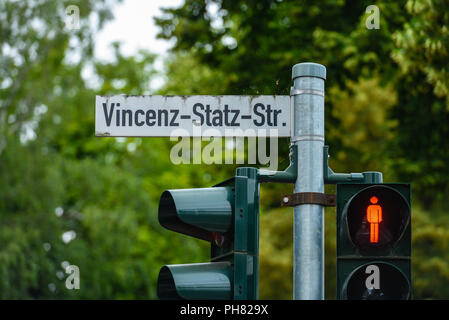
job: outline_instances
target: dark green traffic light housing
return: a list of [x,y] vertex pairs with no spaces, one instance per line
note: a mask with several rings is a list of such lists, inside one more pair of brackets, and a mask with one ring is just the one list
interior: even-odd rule
[[337,187],[337,299],[383,299],[387,300],[410,299],[412,294],[411,277],[411,193],[410,184],[397,183],[391,184],[339,183]]
[[164,191],[161,197],[159,207],[159,221],[162,226],[170,230],[210,242],[211,246],[211,262],[164,266],[159,272],[157,294],[160,299],[258,299],[259,229],[259,193],[258,168],[238,168],[236,176],[210,188],[170,190]]

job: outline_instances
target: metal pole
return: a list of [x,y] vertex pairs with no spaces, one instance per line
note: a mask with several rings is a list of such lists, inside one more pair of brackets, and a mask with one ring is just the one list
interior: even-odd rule
[[[326,76],[326,68],[322,65],[314,63],[300,63],[293,66],[292,77],[294,83],[291,94],[294,98],[293,105],[293,126],[291,143],[297,145],[298,155],[297,179],[295,185],[294,193],[307,192],[315,192],[324,193],[323,151],[324,141],[324,83]],[[294,300],[324,300],[324,206],[313,204],[302,204],[294,207]]]

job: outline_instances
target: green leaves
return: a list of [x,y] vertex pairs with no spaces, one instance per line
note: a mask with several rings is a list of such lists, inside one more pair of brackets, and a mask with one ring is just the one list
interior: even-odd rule
[[[4,299],[44,299],[155,298],[156,279],[159,266],[187,254],[201,260],[207,259],[207,248],[189,239],[174,236],[160,226],[157,220],[157,200],[163,188],[192,184],[191,172],[173,169],[169,161],[170,142],[165,139],[156,139],[150,143],[139,139],[98,138],[94,136],[94,103],[96,94],[149,94],[149,82],[154,74],[154,55],[144,51],[131,58],[121,55],[119,44],[115,45],[115,61],[107,63],[94,61],[91,55],[95,29],[88,28],[86,20],[90,13],[100,15],[100,24],[110,17],[110,7],[103,2],[86,1],[70,2],[80,8],[80,30],[70,31],[64,27],[65,9],[62,3],[50,1],[33,3],[3,1],[0,6],[5,17],[1,22],[0,83],[0,190],[0,262],[0,297]],[[65,267],[70,264],[78,265],[80,272],[80,290],[68,290],[65,285]],[[87,83],[82,74],[88,67],[99,83]],[[33,17],[40,20],[40,27],[35,28]],[[75,51],[80,55],[80,60],[73,59]],[[70,39],[79,45],[73,48]]]
[[338,121],[338,125],[329,127],[329,135],[341,142],[342,148],[333,152],[337,159],[331,158],[331,165],[337,163],[336,171],[341,172],[349,170],[356,172],[381,170],[386,178],[390,177],[389,167],[391,160],[387,161],[391,155],[389,148],[394,137],[394,129],[398,123],[394,120],[389,118],[389,112],[396,103],[396,93],[391,86],[383,88],[379,84],[379,80],[375,78],[367,79],[360,78],[358,82],[347,81],[346,91],[335,87],[328,90],[328,96],[334,103],[331,115]]
[[448,26],[449,18],[446,13],[447,9],[447,1],[413,1],[409,0],[405,7],[411,18],[404,26],[403,30],[395,32],[393,36],[394,41],[398,49],[393,52],[393,59],[400,65],[402,73],[413,73],[420,71],[426,75],[425,80],[433,86],[433,90],[436,96],[446,98],[446,104],[449,111],[449,84],[448,75],[449,71],[447,62],[449,57],[449,31]]
[[[174,143],[164,139],[119,139],[94,137],[94,105],[95,94],[151,94],[149,84],[155,74],[153,53],[142,51],[132,57],[123,56],[118,43],[111,47],[116,58],[111,62],[98,62],[92,56],[95,33],[112,15],[109,1],[80,0],[67,2],[45,1],[1,1],[0,6],[0,235],[0,298],[155,298],[155,283],[160,266],[169,263],[209,260],[207,244],[163,230],[156,218],[156,205],[162,191],[169,188],[206,187],[233,175],[236,166],[173,165],[168,158]],[[449,161],[448,54],[447,4],[444,0],[380,2],[380,29],[368,30],[365,25],[367,1],[274,1],[187,0],[180,8],[168,8],[156,21],[161,29],[159,37],[175,43],[164,74],[167,83],[158,94],[288,94],[291,83],[291,67],[297,62],[314,61],[327,66],[326,97],[326,139],[331,148],[330,164],[335,171],[348,172],[371,170],[383,171],[385,180],[412,182],[414,204],[424,207],[416,211],[413,234],[416,298],[447,298],[447,262],[444,227],[447,223],[443,208],[447,207]],[[261,215],[261,298],[291,298],[291,245],[291,214],[269,210]],[[326,217],[326,268],[328,297],[332,299],[335,243],[334,217],[329,212]],[[290,186],[263,185],[262,205],[270,209],[279,206],[279,195],[290,192]],[[81,275],[81,291],[66,290],[64,266],[68,263],[79,265]],[[80,30],[67,30],[65,7],[76,4],[80,9]],[[66,243],[61,239],[65,232],[74,232],[76,238]],[[288,142],[282,141],[279,155],[286,158]],[[98,24],[93,26],[88,18],[92,15],[98,16]],[[86,81],[85,72],[94,76]]]

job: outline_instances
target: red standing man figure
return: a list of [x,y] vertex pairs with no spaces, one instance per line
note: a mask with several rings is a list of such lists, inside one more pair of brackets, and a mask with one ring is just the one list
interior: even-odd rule
[[381,206],[377,204],[378,200],[378,198],[374,196],[373,195],[370,199],[371,204],[367,207],[367,220],[370,224],[370,242],[373,243],[377,243],[379,239],[379,223],[382,222],[382,210]]

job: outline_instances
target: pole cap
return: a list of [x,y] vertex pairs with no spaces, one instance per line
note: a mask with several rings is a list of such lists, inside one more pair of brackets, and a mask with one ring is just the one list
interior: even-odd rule
[[303,63],[299,63],[293,66],[292,71],[292,79],[294,79],[298,77],[316,77],[320,78],[324,80],[326,79],[326,67],[320,64],[309,62],[305,62]]

